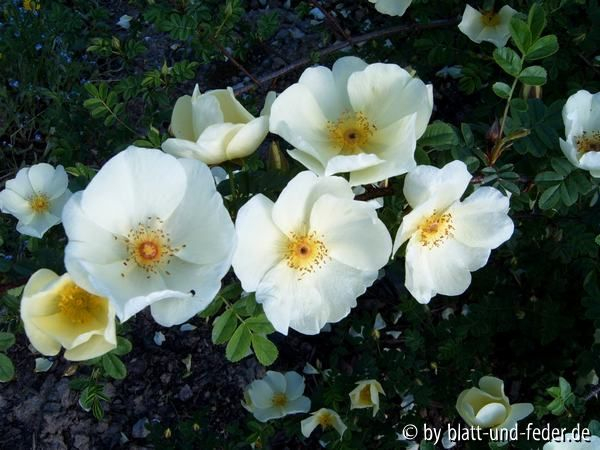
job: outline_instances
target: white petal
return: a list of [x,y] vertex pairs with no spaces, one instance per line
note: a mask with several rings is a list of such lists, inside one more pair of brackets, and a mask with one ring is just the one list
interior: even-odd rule
[[484,26],[480,33],[478,35],[475,41],[485,41],[493,43],[496,47],[500,48],[505,46],[510,36],[510,32],[507,24],[500,24],[494,27],[490,27]]
[[327,128],[327,119],[322,111],[318,101],[312,94],[308,87],[301,84],[294,84],[279,95],[272,105],[270,119],[270,131],[282,137],[293,146],[311,154],[322,162],[337,154],[332,148]]
[[208,126],[198,138],[194,152],[194,158],[202,161],[208,164],[219,164],[226,160],[230,159],[227,154],[227,147],[236,135],[244,128],[244,124],[220,123]]
[[460,198],[466,189],[472,177],[468,171],[465,164],[461,161],[455,160],[440,169],[430,166],[423,165],[418,167],[409,173],[406,177],[403,191],[406,198],[410,205],[414,208],[423,203],[424,203],[435,197],[437,206],[440,210],[444,210],[452,203]]
[[15,178],[10,180],[7,180],[5,184],[5,188],[13,191],[25,199],[28,199],[34,195],[34,191],[31,185],[28,174],[30,169],[31,168],[27,167],[19,170]]
[[455,239],[471,247],[482,247],[494,249],[510,238],[514,229],[514,224],[508,215],[509,199],[496,189],[489,187],[481,187],[462,202],[458,202],[448,209],[448,213],[451,214],[454,228],[453,233]]
[[94,222],[108,231],[125,236],[129,233],[133,225],[143,222],[150,216],[157,217],[163,220],[167,219],[180,202],[185,192],[187,179],[181,166],[175,158],[158,150],[138,148],[131,146],[109,160],[92,180],[83,193],[81,205],[87,216]]
[[428,89],[422,81],[412,77],[407,71],[394,64],[377,63],[370,65],[362,71],[352,74],[348,81],[348,90],[352,106],[355,111],[360,111],[379,128],[384,128],[406,116],[417,113],[419,130],[416,134],[420,136],[424,131],[431,115],[433,106]]
[[418,115],[414,113],[403,118],[384,129],[376,132],[369,143],[371,151],[375,151],[379,158],[385,160],[385,162],[376,166],[360,170],[355,171],[350,174],[350,182],[353,186],[372,183],[406,173],[416,167],[416,162],[414,158],[414,154],[416,146],[416,133],[415,125]]
[[55,216],[52,214],[46,212],[32,215],[27,224],[20,220],[17,225],[17,230],[22,234],[40,238],[44,235],[47,230],[61,221],[60,217]]
[[223,121],[226,122],[238,124],[244,124],[249,122],[254,119],[254,118],[235,97],[233,89],[230,86],[226,89],[221,89],[209,91],[204,94],[204,96],[214,96],[219,101],[219,105],[223,115]]
[[186,140],[182,139],[172,138],[168,138],[161,146],[162,150],[167,153],[179,158],[184,158],[201,159],[202,155],[205,150],[193,141]]
[[45,163],[41,163],[30,167],[28,175],[31,185],[34,191],[39,194],[46,194],[50,199],[54,199],[62,195],[67,188],[68,182],[68,178],[63,166],[58,166],[56,169],[50,165]]
[[467,4],[463,13],[462,19],[458,26],[459,30],[463,33],[473,41],[477,43],[481,43],[479,36],[482,31],[484,27],[482,20],[482,14],[471,6]]
[[206,165],[198,161],[187,159],[182,159],[178,162],[185,172],[188,185],[184,196],[177,208],[164,224],[165,230],[169,233],[173,247],[179,248],[175,256],[192,263],[201,264],[217,264],[222,266],[222,274],[219,279],[226,273],[229,268],[235,244],[235,235],[232,221],[220,195],[216,190],[212,174]]
[[[591,151],[584,154],[579,161],[581,169],[590,170],[600,170],[600,151]],[[599,126],[600,129],[600,123]]]
[[287,414],[305,413],[309,411],[311,406],[311,400],[304,396],[302,396],[289,401],[286,405],[285,408]]
[[381,13],[386,14],[392,16],[402,16],[410,5],[413,0],[377,0],[375,4],[375,9]]
[[29,202],[14,191],[10,189],[6,189],[0,192],[0,209],[2,212],[11,214],[17,218],[28,222],[33,214]]
[[323,241],[328,250],[328,255],[344,264],[360,270],[374,271],[378,270],[388,262],[392,245],[391,238],[384,224],[378,219],[376,211],[369,205],[354,200],[340,199],[327,194],[316,201],[311,213],[310,228],[323,236]]
[[321,161],[315,157],[310,154],[303,151],[296,149],[288,150],[288,154],[294,159],[299,162],[303,165],[308,169],[320,176],[324,176],[325,172],[325,168]]
[[166,298],[152,303],[151,308],[151,314],[155,321],[160,325],[165,327],[169,327],[183,323],[205,309],[211,302],[214,297],[208,300],[200,300],[193,296],[188,298]]
[[194,131],[194,135],[196,138],[200,137],[207,127],[225,122],[218,98],[214,95],[200,94],[197,85],[196,87],[191,102],[193,119],[192,123]]
[[348,108],[347,95],[340,96],[341,90],[338,90],[338,86],[331,70],[322,66],[307,68],[302,74],[298,82],[300,84],[307,87],[310,92],[318,102],[320,108],[326,118],[332,121],[336,121],[342,112]]
[[499,425],[503,423],[507,415],[506,409],[504,405],[500,403],[488,403],[480,409],[477,413],[475,418],[477,423],[478,424],[483,427],[493,427]]
[[176,138],[189,141],[195,141],[197,137],[194,132],[194,128],[192,122],[192,107],[191,96],[185,94],[176,101],[172,114],[170,128],[171,132]]
[[507,403],[510,401],[504,392],[504,381],[496,377],[490,376],[483,376],[479,381],[479,386],[481,390],[490,395],[497,398],[502,399]]
[[428,303],[432,297],[439,293],[445,295],[460,295],[467,289],[471,281],[471,276],[470,272],[485,265],[491,250],[485,249],[468,247],[452,239],[448,239],[438,247],[429,248],[422,245],[414,236],[409,241],[406,252],[406,287],[414,298],[421,303]]
[[559,141],[561,149],[566,158],[576,167],[580,167],[580,162],[579,162],[577,150],[575,146],[572,142],[567,142],[561,138]]
[[262,379],[267,383],[268,383],[274,393],[285,393],[286,391],[287,381],[286,377],[282,373],[274,371],[267,371],[266,376]]
[[305,387],[304,377],[296,372],[290,371],[284,374],[286,381],[286,395],[289,400],[293,400],[297,399],[304,393]]
[[109,342],[102,335],[93,335],[88,341],[73,348],[65,351],[64,358],[70,361],[84,361],[103,355],[116,348],[116,343]]
[[[69,259],[81,259],[101,264],[107,264],[122,261],[127,258],[127,252],[125,244],[120,240],[115,239],[115,236],[97,225],[85,214],[81,207],[82,192],[78,192],[72,196],[63,209],[63,213],[62,218],[65,231],[69,240],[65,250],[66,257]],[[79,278],[75,275],[74,279],[75,283],[83,287],[85,287]]]
[[228,160],[245,157],[256,151],[267,135],[269,130],[269,118],[266,116],[262,116],[252,120],[239,129],[228,144],[226,148],[226,155]]
[[304,436],[308,438],[319,424],[318,418],[317,418],[314,414],[309,417],[301,421],[301,431]]
[[298,232],[309,223],[310,213],[314,203],[319,197],[325,194],[330,194],[340,198],[353,199],[354,195],[350,186],[347,181],[339,177],[318,177],[310,172],[306,171],[300,173],[293,178],[284,189],[275,203],[273,209],[273,221],[285,234],[289,235],[292,233]]
[[365,292],[366,288],[374,282],[377,276],[377,271],[369,272],[360,271],[331,259],[326,262],[314,272],[300,277],[297,271],[289,267],[285,261],[281,262],[267,273],[258,287],[256,295],[257,302],[262,303],[265,314],[276,330],[286,335],[289,327],[304,334],[318,334],[325,324],[329,322],[336,322],[348,315],[352,307],[356,306],[356,299]]
[[269,116],[270,114],[272,105],[275,100],[277,96],[276,92],[272,91],[269,91],[266,96],[265,98],[265,102],[263,108],[260,113],[260,116]]
[[350,103],[348,95],[348,82],[349,78],[353,73],[361,71],[368,67],[368,64],[360,58],[353,56],[347,56],[338,59],[332,66],[332,71],[339,97],[343,103],[344,109],[350,109]]
[[233,258],[233,266],[236,276],[240,279],[243,289],[248,292],[254,292],[264,275],[283,258],[282,251],[288,238],[274,225],[272,218],[273,202],[261,194],[257,194],[240,209],[236,219],[236,229],[238,245]]
[[256,408],[253,412],[254,417],[261,422],[267,422],[268,420],[284,417],[280,408],[271,406],[267,408],[261,409],[263,408]]
[[361,153],[356,155],[339,155],[329,159],[325,168],[325,176],[334,175],[340,173],[351,172],[365,169],[378,166],[386,162],[377,156],[378,155],[372,154]]
[[270,384],[263,380],[257,380],[252,382],[248,389],[248,393],[253,405],[258,408],[267,408],[272,406],[272,399],[274,392]]
[[520,403],[511,405],[510,417],[517,421],[521,420],[533,413],[534,409],[533,405],[529,403]]

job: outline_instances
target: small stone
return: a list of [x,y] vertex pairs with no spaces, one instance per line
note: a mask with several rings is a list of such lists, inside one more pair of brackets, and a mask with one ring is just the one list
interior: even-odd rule
[[181,401],[186,401],[193,397],[193,393],[188,383],[180,389],[178,396]]
[[150,434],[150,432],[146,427],[149,423],[148,419],[147,418],[143,418],[141,419],[140,419],[133,425],[132,430],[132,437],[135,438],[144,438]]

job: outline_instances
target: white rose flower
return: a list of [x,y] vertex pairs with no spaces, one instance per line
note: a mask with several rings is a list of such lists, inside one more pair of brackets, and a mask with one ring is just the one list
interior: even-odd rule
[[381,385],[377,380],[363,380],[356,383],[357,387],[349,393],[349,395],[351,402],[351,409],[373,408],[373,417],[377,414],[380,405],[379,398],[379,394],[385,394]]
[[510,36],[509,25],[513,15],[517,13],[514,9],[507,5],[504,6],[497,12],[492,11],[480,12],[467,4],[463,13],[462,20],[458,26],[461,32],[474,42],[479,43],[486,41],[493,43],[497,47],[502,47],[506,45]]
[[68,183],[68,178],[63,166],[54,167],[45,163],[40,163],[27,168],[21,168],[15,178],[6,182],[5,189],[0,192],[0,210],[5,213],[11,214],[18,219],[17,230],[22,234],[41,238],[49,228],[61,222],[62,209],[72,193],[67,189]]
[[600,178],[600,93],[592,94],[586,90],[581,90],[569,97],[563,109],[562,114],[565,127],[566,140],[560,139],[560,145],[564,154],[573,165],[584,170],[588,170],[593,177]]
[[82,193],[75,194],[65,207],[63,215],[64,226],[69,240],[65,250],[65,264],[76,283],[91,292],[108,297],[113,304],[120,319],[124,321],[150,304],[153,318],[164,327],[183,323],[208,305],[220,289],[221,279],[229,269],[235,242],[235,234],[231,219],[216,188],[211,172],[205,164],[191,159],[177,159],[158,150],[137,148],[132,146],[115,156],[106,163]]
[[459,201],[469,184],[471,176],[463,162],[453,161],[440,169],[430,166],[420,166],[406,176],[403,193],[412,209],[403,219],[394,243],[394,253],[408,240],[405,259],[406,275],[405,285],[413,297],[421,303],[428,303],[432,297],[438,294],[449,295],[458,295],[463,293],[471,283],[471,272],[483,267],[487,262],[491,251],[510,238],[515,227],[508,215],[509,199],[496,189],[489,187],[481,187],[463,201]]
[[412,2],[412,0],[369,0],[370,2],[375,4],[375,9],[380,13],[392,16],[402,16],[406,11]]
[[341,419],[338,413],[331,409],[322,408],[313,413],[312,412],[310,417],[301,421],[301,429],[302,433],[305,437],[309,437],[317,426],[321,426],[324,431],[330,428],[334,428],[339,433],[341,439],[347,427]]
[[416,166],[414,155],[417,139],[425,132],[433,107],[433,93],[431,85],[426,85],[395,64],[369,64],[356,57],[343,57],[334,64],[332,70],[321,66],[306,69],[298,82],[285,90],[273,103],[270,119],[270,131],[279,135],[295,147],[289,154],[309,169],[320,175],[330,175],[349,172],[351,186],[372,183],[405,173]]
[[304,413],[309,412],[311,403],[310,399],[303,395],[305,387],[304,377],[295,372],[291,371],[284,374],[273,371],[267,371],[266,375],[263,379],[255,381],[248,385],[244,393],[245,400],[241,405],[247,410],[252,413],[257,420],[264,422],[269,420],[283,417],[289,414]]
[[64,355],[67,360],[77,361],[90,359],[104,354],[115,348],[117,344],[114,310],[107,299],[88,292],[75,284],[68,273],[61,276],[47,269],[40,269],[32,275],[25,286],[21,303],[21,314],[26,334],[34,348],[46,356],[56,355],[63,346],[66,350]]
[[263,305],[265,313],[277,331],[287,335],[288,326],[304,334],[317,334],[327,322],[336,322],[348,315],[356,300],[377,278],[378,270],[387,263],[391,249],[391,239],[385,225],[379,220],[374,205],[353,200],[354,195],[347,181],[339,177],[319,177],[305,170],[293,178],[274,203],[263,195],[256,195],[239,210],[236,223],[238,246],[233,259],[233,268],[246,292],[256,292],[256,300]]
[[466,423],[473,427],[507,429],[512,429],[518,421],[523,419],[529,415],[534,411],[533,405],[529,403],[522,403],[511,405],[508,398],[504,392],[504,384],[502,380],[491,376],[483,376],[479,382],[479,388],[473,388],[463,391],[458,398],[456,405],[456,409]]
[[600,449],[600,438],[596,436],[586,437],[585,439],[580,437],[575,441],[575,436],[571,433],[565,435],[564,439],[559,439],[549,442],[544,445],[543,450],[596,450]]
[[217,164],[230,160],[245,157],[256,151],[267,135],[269,130],[269,114],[271,105],[275,97],[275,92],[270,92],[267,96],[260,117],[256,118],[249,113],[235,97],[231,88],[208,91],[201,95],[197,84],[191,97],[187,95],[180,97],[177,101],[173,110],[170,129],[175,138],[168,139],[161,145],[164,151],[178,157],[197,159],[207,164]]

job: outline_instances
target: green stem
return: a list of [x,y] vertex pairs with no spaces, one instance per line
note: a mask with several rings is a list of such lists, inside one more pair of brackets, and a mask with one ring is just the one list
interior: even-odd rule
[[222,298],[223,302],[226,304],[227,308],[231,309],[239,321],[245,324],[245,320],[236,312],[233,306],[228,300],[223,297]]
[[511,87],[511,89],[506,105],[503,115],[500,127],[499,137],[500,139],[502,138],[505,125],[510,105],[514,91],[518,82],[518,78],[515,78],[515,79]]
[[98,97],[95,97],[100,100],[103,105],[115,119],[117,121],[124,127],[132,133],[132,134],[137,135],[138,133],[130,127],[117,116],[104,100]]

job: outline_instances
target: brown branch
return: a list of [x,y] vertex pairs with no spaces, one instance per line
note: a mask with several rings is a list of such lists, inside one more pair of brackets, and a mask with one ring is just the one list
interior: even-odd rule
[[370,187],[366,187],[367,191],[362,194],[356,196],[354,200],[362,201],[366,201],[377,198],[386,196],[390,196],[394,195],[394,190],[390,185],[385,187],[378,187],[374,188]]
[[351,37],[342,27],[333,15],[326,10],[325,8],[314,0],[310,0],[309,3],[314,6],[322,12],[328,22],[340,36],[348,42],[350,46],[354,46],[352,42]]
[[[319,58],[344,49],[353,45],[368,41],[372,39],[381,38],[401,33],[405,33],[416,32],[429,29],[441,28],[455,25],[459,23],[458,18],[433,21],[425,24],[401,25],[388,28],[368,33],[354,37],[350,37],[349,41],[343,42],[338,42],[326,48],[316,52],[312,55],[318,55]],[[255,85],[247,85],[235,90],[235,94],[238,95],[254,90],[257,86],[261,87],[274,80],[288,73],[299,69],[312,63],[314,58],[304,57],[285,67],[262,77],[255,81]]]
[[219,43],[216,39],[210,38],[211,42],[217,47],[218,47],[222,54],[228,58],[235,66],[248,76],[257,87],[261,88],[261,82],[254,77],[241,63],[237,61],[229,51]]

